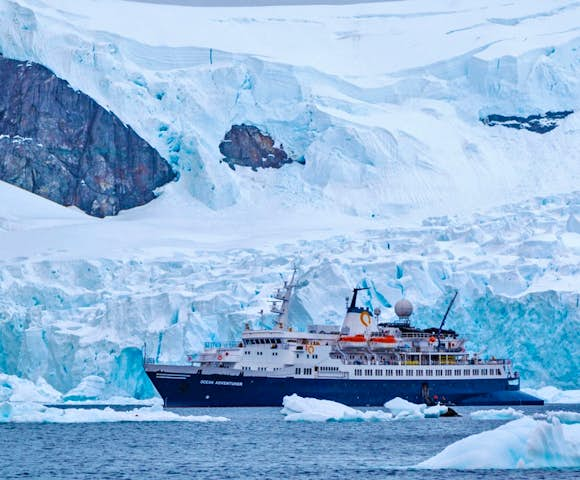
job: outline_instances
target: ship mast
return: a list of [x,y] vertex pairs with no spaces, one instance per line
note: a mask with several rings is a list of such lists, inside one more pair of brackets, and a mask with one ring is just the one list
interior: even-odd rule
[[[282,330],[286,330],[288,327],[288,316],[289,304],[293,290],[297,284],[294,283],[297,270],[298,268],[294,267],[292,276],[289,282],[285,280],[283,288],[279,289],[273,294],[273,298],[277,300],[273,303],[271,310],[272,313],[278,314],[278,318],[277,327]],[[281,304],[277,303],[281,300]]]

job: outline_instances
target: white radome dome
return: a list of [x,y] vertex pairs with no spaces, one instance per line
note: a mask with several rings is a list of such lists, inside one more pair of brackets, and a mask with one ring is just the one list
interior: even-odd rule
[[397,301],[394,308],[395,310],[395,314],[400,318],[405,318],[409,317],[413,312],[413,306],[409,300],[405,299],[400,299],[402,300]]

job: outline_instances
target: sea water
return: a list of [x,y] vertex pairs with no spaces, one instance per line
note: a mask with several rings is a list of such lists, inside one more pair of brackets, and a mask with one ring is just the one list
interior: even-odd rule
[[[469,414],[482,408],[455,407],[463,417],[407,420],[388,422],[286,422],[279,408],[243,408],[183,409],[174,411],[183,415],[208,415],[229,417],[231,421],[222,423],[158,422],[81,423],[69,424],[20,423],[0,424],[0,478],[121,479],[258,479],[301,478],[308,479],[383,479],[387,478],[424,479],[579,479],[580,469],[515,470],[415,470],[413,466],[435,455],[448,445],[467,436],[498,427],[506,421],[473,419]],[[580,412],[580,404],[538,407],[517,407],[527,415],[559,409]]]

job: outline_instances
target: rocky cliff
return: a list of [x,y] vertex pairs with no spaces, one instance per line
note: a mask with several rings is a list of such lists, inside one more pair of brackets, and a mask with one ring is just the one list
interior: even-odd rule
[[117,214],[121,210],[145,204],[155,198],[154,190],[176,177],[169,164],[147,143],[113,114],[101,107],[88,96],[71,88],[69,84],[41,65],[16,61],[0,56],[0,179],[66,206],[74,205],[91,215],[100,217]]
[[219,146],[220,151],[224,157],[223,161],[227,163],[234,170],[236,165],[251,167],[255,171],[259,168],[279,168],[283,165],[294,161],[284,150],[282,144],[279,148],[274,146],[274,140],[268,135],[261,132],[257,127],[244,124],[239,125],[233,125],[231,129],[225,134],[224,139]]

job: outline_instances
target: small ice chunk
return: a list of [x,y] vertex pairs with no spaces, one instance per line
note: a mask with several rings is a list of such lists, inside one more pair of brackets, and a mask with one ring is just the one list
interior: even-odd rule
[[431,406],[424,409],[423,412],[425,418],[437,418],[443,415],[447,414],[448,410],[449,410],[447,406],[437,404],[439,405],[437,405]]
[[478,420],[512,420],[524,417],[524,414],[521,410],[516,410],[510,407],[505,409],[496,410],[492,409],[486,410],[479,410],[471,413],[471,418]]
[[424,416],[423,412],[427,408],[426,404],[415,404],[403,399],[399,397],[397,397],[389,401],[384,404],[385,408],[389,409],[392,414],[397,418],[423,418]]

